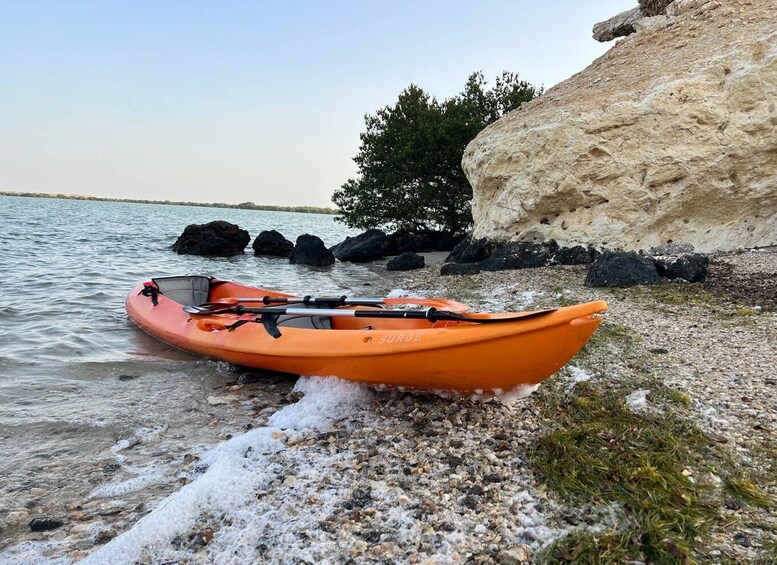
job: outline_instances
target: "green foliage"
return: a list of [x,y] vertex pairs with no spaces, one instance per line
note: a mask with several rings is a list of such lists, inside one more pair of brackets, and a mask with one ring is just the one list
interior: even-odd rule
[[482,73],[478,72],[470,76],[462,92],[451,98],[439,101],[415,85],[411,85],[400,94],[396,103],[365,117],[366,131],[360,135],[361,146],[354,160],[358,167],[358,176],[348,181],[332,195],[343,216],[337,219],[352,227],[363,228],[379,227],[396,228],[401,226],[426,229],[440,228],[456,233],[463,232],[471,223],[470,204],[472,189],[461,168],[461,161],[465,147],[485,126],[542,92],[509,71],[497,78],[493,88],[488,90]]

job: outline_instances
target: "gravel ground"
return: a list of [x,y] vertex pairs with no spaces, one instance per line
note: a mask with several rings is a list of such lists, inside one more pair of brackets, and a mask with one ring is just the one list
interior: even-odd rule
[[[236,534],[238,518],[202,508],[194,526],[160,546],[147,546],[136,556],[137,562],[250,562],[491,563],[512,564],[541,561],[543,548],[573,530],[602,531],[617,522],[618,505],[567,505],[533,473],[526,454],[553,420],[536,394],[512,404],[375,391],[327,426],[272,433],[281,447],[252,466],[264,465],[263,476],[252,496],[252,521]],[[773,281],[777,275],[777,254],[774,250],[715,256],[708,283],[693,285],[668,284],[634,289],[594,289],[583,286],[586,267],[557,267],[440,278],[438,264],[413,273],[386,275],[390,287],[406,289],[409,293],[450,297],[484,310],[523,310],[597,299],[607,300],[610,306],[601,330],[630,335],[627,342],[613,340],[596,354],[580,355],[542,387],[572,389],[587,378],[603,383],[643,378],[646,372],[690,398],[688,409],[699,426],[747,468],[766,474],[759,487],[777,496],[773,466],[777,412],[775,362],[777,358],[777,315],[774,311]],[[128,528],[156,502],[147,499],[142,509],[136,494],[127,512],[121,497],[73,502],[66,513],[66,525],[52,533],[36,534],[33,539],[60,544],[47,554],[80,558]],[[734,505],[724,510],[727,525],[714,528],[700,558],[706,562],[754,562],[775,538],[777,519],[771,510]],[[245,413],[252,415],[252,428],[267,426],[277,408],[266,404],[273,393],[293,404],[298,397],[286,387],[267,395],[262,380],[228,389],[239,400],[211,407],[224,436],[246,429]],[[181,485],[198,478],[200,453],[184,456],[176,472]],[[17,551],[18,562],[24,562],[29,546]]]
[[[743,466],[765,473],[766,479],[759,485],[772,495],[777,495],[777,477],[774,466],[777,442],[777,314],[774,310],[777,299],[777,248],[719,255],[712,258],[708,282],[694,285],[666,283],[656,287],[641,287],[634,289],[594,289],[582,285],[587,267],[555,267],[481,274],[470,277],[439,277],[432,271],[421,273],[406,288],[460,299],[476,308],[510,309],[512,303],[530,298],[534,308],[555,306],[561,301],[574,302],[603,299],[610,304],[605,323],[637,335],[636,346],[652,358],[651,367],[664,383],[687,394],[700,427],[742,460]],[[729,528],[715,533],[707,558],[748,562],[760,555],[752,539],[761,540],[763,545],[774,543],[777,519],[773,511],[733,508],[728,510]],[[572,360],[600,379],[638,377],[645,367],[630,362],[629,352],[614,350],[611,355]],[[499,423],[507,429],[524,428],[525,422],[519,418]],[[532,404],[532,397],[523,402],[525,408]],[[746,524],[760,524],[750,529]]]

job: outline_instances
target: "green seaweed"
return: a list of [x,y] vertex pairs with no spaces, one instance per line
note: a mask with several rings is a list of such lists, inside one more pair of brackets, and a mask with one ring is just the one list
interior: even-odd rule
[[[534,443],[529,454],[529,463],[548,488],[570,504],[619,505],[623,514],[615,526],[596,532],[578,530],[554,543],[542,554],[543,563],[622,563],[633,559],[653,563],[692,563],[712,525],[721,522],[720,509],[731,496],[742,503],[770,507],[772,501],[716,442],[704,433],[685,413],[690,400],[687,396],[665,385],[652,375],[639,380],[609,382],[606,387],[601,380],[580,383],[571,391],[556,382],[537,392],[552,429]],[[649,389],[651,404],[660,404],[660,409],[639,413],[632,412],[623,400],[627,394],[640,388]],[[697,479],[706,472],[724,477],[719,488]]]

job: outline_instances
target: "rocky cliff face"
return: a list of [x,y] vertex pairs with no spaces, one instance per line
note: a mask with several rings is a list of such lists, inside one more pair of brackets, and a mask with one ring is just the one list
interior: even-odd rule
[[467,147],[462,165],[474,189],[475,238],[540,240],[555,239],[564,246],[592,244],[599,247],[646,248],[671,241],[687,241],[701,251],[777,245],[777,11],[773,0],[731,0],[727,2],[688,0],[668,6],[660,26],[642,26],[639,32],[622,40],[589,67],[488,127]]
[[639,8],[644,16],[650,17],[663,14],[666,8],[673,0],[639,0]]

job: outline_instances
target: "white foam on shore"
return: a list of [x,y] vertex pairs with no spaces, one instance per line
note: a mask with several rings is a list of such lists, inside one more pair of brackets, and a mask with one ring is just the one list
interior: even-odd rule
[[483,297],[482,302],[482,308],[487,311],[498,312],[509,312],[520,311],[528,308],[536,302],[537,297],[542,296],[544,293],[540,291],[524,290],[517,286],[500,287],[491,290],[488,297]]
[[167,429],[166,425],[161,425],[152,428],[144,427],[136,429],[131,437],[118,440],[116,444],[110,450],[115,454],[157,437]]
[[140,490],[152,484],[162,481],[166,478],[165,473],[160,469],[152,469],[138,474],[138,476],[122,481],[99,486],[90,493],[87,498],[93,498],[116,497]]
[[[348,517],[342,509],[355,496],[353,480],[359,477],[354,450],[330,447],[316,435],[323,430],[381,434],[381,423],[365,407],[376,395],[366,387],[331,378],[301,378],[295,389],[306,396],[271,415],[267,426],[244,433],[207,451],[199,461],[206,469],[189,484],[160,502],[155,509],[124,533],[95,551],[82,562],[88,564],[145,562],[158,564],[168,562],[249,564],[254,563],[333,562],[366,543],[356,537],[343,536],[338,521]],[[457,559],[462,548],[483,539],[482,528],[491,529],[476,512],[458,512],[456,504],[440,508],[440,518],[451,524],[452,529],[429,538],[426,520],[418,515],[419,493],[374,477],[366,487],[379,508],[373,528],[390,534],[390,541],[400,547],[426,538],[435,545],[433,552],[418,554],[428,562],[449,563]],[[541,502],[526,486],[516,489],[494,486],[505,494],[500,503],[511,518],[506,525],[505,542],[543,545],[564,531],[547,527],[546,500]],[[212,529],[215,537],[205,546],[192,544],[192,536],[206,528]],[[521,387],[523,394],[536,387]],[[29,562],[18,558],[14,565]],[[30,548],[25,555],[37,555]]]
[[567,379],[573,386],[581,382],[585,382],[590,380],[594,378],[593,375],[578,367],[572,365],[568,365],[567,367],[569,375]]
[[532,304],[536,301],[537,296],[544,294],[542,292],[529,290],[522,293],[521,298],[524,306],[528,306]]
[[72,565],[72,560],[65,558],[51,558],[46,556],[47,553],[56,550],[58,546],[58,542],[42,541],[25,541],[3,551],[0,555],[0,562],[4,565]]
[[[330,512],[333,501],[342,497],[343,486],[334,488],[331,494],[324,486],[326,469],[332,465],[320,457],[307,459],[303,453],[284,445],[285,430],[328,430],[338,420],[347,418],[371,400],[373,393],[363,386],[332,378],[301,378],[294,389],[306,395],[299,401],[285,407],[272,416],[268,425],[237,436],[205,453],[201,461],[208,469],[193,481],[165,499],[149,514],[140,520],[129,530],[95,551],[82,562],[86,564],[132,562],[150,557],[153,562],[172,561],[193,557],[191,548],[177,547],[172,543],[178,536],[185,537],[195,530],[204,517],[216,522],[216,536],[206,547],[209,562],[250,563],[263,560],[256,539],[271,531],[275,543],[302,558],[316,560],[304,546],[313,541],[296,534],[303,531],[320,536],[318,524]],[[290,491],[281,509],[262,503],[258,494],[279,486],[290,468],[295,468],[296,486],[283,487]],[[321,500],[321,505],[311,507],[293,496],[296,490],[316,492]],[[282,456],[293,461],[282,462],[276,459]]]
[[408,290],[397,288],[398,289],[393,289],[387,294],[387,298],[404,298],[411,297],[412,293]]
[[645,411],[647,407],[647,396],[650,391],[648,390],[638,390],[625,397],[625,401],[628,408],[630,411],[637,413]]
[[168,429],[166,425],[137,428],[131,437],[118,440],[111,450],[124,471],[135,476],[122,481],[98,486],[90,492],[87,498],[99,498],[120,496],[143,489],[148,486],[165,480],[166,476],[164,471],[156,465],[144,466],[136,466],[128,463],[128,458],[124,456],[122,452],[135,446],[156,438]]
[[517,386],[511,390],[500,394],[496,394],[496,398],[503,404],[509,406],[520,400],[529,396],[539,388],[540,384],[528,385],[523,384]]

